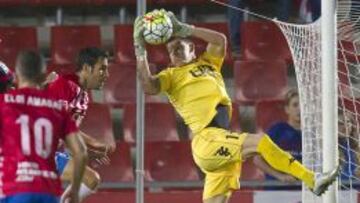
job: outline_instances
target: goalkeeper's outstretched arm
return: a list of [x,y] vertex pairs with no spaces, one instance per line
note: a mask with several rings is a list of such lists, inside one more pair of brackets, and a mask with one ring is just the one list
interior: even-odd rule
[[148,61],[146,56],[143,58],[137,58],[137,68],[138,76],[140,80],[145,94],[154,95],[159,93],[160,91],[160,84],[159,79],[155,76],[152,75],[150,71]]
[[206,28],[194,27],[191,36],[202,39],[203,40],[207,42],[208,42],[207,49],[206,51],[211,54],[215,56],[224,57],[226,53],[227,40],[225,35],[219,32],[212,30]]
[[152,75],[150,71],[147,57],[147,53],[145,49],[145,42],[143,37],[144,27],[144,23],[142,19],[142,16],[140,16],[136,18],[134,25],[134,34],[133,32],[134,42],[135,52],[137,64],[137,68],[138,76],[141,82],[143,89],[146,94],[152,94],[150,95],[158,94],[160,91],[160,85],[159,81],[157,77]]

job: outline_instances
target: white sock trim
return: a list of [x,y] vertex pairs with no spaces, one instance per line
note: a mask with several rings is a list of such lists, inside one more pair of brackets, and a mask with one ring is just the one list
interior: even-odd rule
[[82,182],[79,190],[79,200],[81,201],[85,199],[87,197],[94,193],[95,193],[95,191],[91,189],[83,183]]

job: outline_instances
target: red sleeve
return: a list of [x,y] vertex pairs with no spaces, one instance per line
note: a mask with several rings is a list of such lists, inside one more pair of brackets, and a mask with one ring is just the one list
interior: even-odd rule
[[72,82],[67,80],[61,76],[57,76],[59,77],[53,82],[49,84],[49,88],[52,94],[58,99],[67,101],[69,103],[76,97],[77,93],[77,88],[76,84],[72,83]]
[[62,139],[64,140],[66,137],[67,136],[71,135],[71,134],[79,131],[78,126],[77,128],[76,122],[72,118],[69,113],[65,112],[63,113],[64,117],[64,124],[63,129],[64,131]]

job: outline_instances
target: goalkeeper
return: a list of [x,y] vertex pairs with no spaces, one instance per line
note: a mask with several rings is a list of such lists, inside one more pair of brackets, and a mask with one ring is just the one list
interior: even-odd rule
[[[152,75],[149,68],[143,35],[144,23],[141,16],[135,20],[134,31],[134,42],[138,73],[145,93],[153,95],[160,93],[165,93],[174,107],[184,120],[191,130],[193,135],[192,144],[192,152],[195,162],[206,175],[202,201],[206,203],[223,203],[227,202],[233,190],[237,189],[241,186],[239,182],[242,161],[253,155],[259,155],[273,168],[284,173],[289,174],[304,182],[316,195],[321,195],[336,178],[338,174],[337,168],[327,173],[321,174],[315,174],[293,158],[290,154],[282,150],[272,142],[268,135],[261,133],[256,134],[232,132],[229,129],[230,117],[232,109],[230,99],[226,91],[221,70],[226,51],[226,37],[221,33],[215,31],[186,24],[178,21],[173,13],[161,10],[171,17],[174,29],[173,39],[167,43],[167,49],[171,60],[170,67],[164,70],[157,75]],[[188,37],[198,38],[208,43],[206,51],[199,56],[195,56],[195,45]]]

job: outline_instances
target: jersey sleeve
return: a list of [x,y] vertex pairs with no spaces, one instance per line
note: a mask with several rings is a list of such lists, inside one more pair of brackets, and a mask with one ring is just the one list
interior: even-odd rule
[[224,61],[224,57],[226,56],[221,57],[219,56],[215,56],[210,53],[205,51],[200,57],[200,59],[209,63],[212,64],[217,71],[220,72]]
[[57,99],[63,100],[69,102],[71,102],[76,95],[76,89],[75,85],[71,85],[73,84],[62,77],[60,75],[55,81],[49,84],[49,87],[54,95],[55,95]]
[[63,128],[64,132],[63,130],[63,135],[62,139],[65,140],[65,138],[73,133],[78,132],[76,131],[80,131],[79,130],[74,119],[73,119],[69,113],[65,112],[63,112],[64,119]]
[[158,80],[159,78],[160,88],[160,92],[166,92],[170,89],[171,85],[171,69],[167,68],[169,69],[166,69],[160,72],[157,76]]
[[73,118],[80,124],[83,116],[85,116],[85,112],[87,108],[87,106],[88,98],[86,93],[84,93],[86,98],[84,98],[80,95],[82,91],[80,87],[76,84],[74,82],[70,81],[65,78],[61,77],[60,77],[52,83],[49,85],[50,90],[55,97],[57,99],[62,101],[65,105],[68,112],[72,114]]

